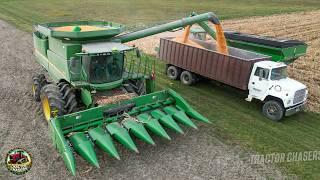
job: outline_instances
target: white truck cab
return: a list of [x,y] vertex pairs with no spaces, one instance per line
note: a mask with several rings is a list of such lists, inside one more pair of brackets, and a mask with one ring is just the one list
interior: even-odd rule
[[248,88],[249,92],[248,96],[247,101],[251,101],[253,98],[262,101],[264,104],[262,108],[263,114],[269,118],[276,121],[281,120],[285,116],[289,116],[297,112],[301,111],[304,107],[307,97],[308,92],[305,85],[295,80],[291,79],[287,77],[287,68],[286,64],[278,62],[268,61],[259,61],[261,62],[256,62],[253,66],[249,81]]

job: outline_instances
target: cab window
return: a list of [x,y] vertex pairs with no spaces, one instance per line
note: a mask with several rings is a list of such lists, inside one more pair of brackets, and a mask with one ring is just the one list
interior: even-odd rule
[[269,73],[269,69],[266,69],[259,67],[258,66],[254,74],[254,75],[259,77],[261,71],[262,75],[263,80],[264,79],[268,79]]
[[94,84],[107,83],[119,80],[122,78],[123,66],[123,53],[120,53],[116,55],[103,55],[87,56],[83,56],[82,60],[84,65],[87,72],[86,73],[89,77],[89,82]]

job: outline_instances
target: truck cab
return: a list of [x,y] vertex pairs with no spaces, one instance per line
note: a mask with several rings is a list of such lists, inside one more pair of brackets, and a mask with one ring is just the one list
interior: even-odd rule
[[273,120],[277,121],[283,118],[283,116],[289,116],[297,112],[301,111],[304,107],[307,97],[308,92],[305,85],[295,80],[288,78],[287,73],[287,68],[286,64],[277,62],[269,61],[259,61],[261,62],[256,62],[253,66],[248,85],[249,94],[246,100],[250,101],[254,98],[262,101],[263,103],[262,111],[264,115]]

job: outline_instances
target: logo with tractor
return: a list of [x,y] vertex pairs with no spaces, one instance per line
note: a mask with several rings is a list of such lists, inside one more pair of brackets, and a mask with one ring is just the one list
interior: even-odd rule
[[30,154],[26,151],[22,149],[18,148],[14,149],[13,149],[8,152],[6,157],[5,159],[5,163],[8,170],[14,174],[19,175],[25,174],[26,173],[31,169],[32,163],[32,159]]

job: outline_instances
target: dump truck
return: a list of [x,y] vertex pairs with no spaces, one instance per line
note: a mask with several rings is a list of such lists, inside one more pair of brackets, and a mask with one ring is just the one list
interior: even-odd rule
[[[225,30],[224,33],[228,46],[250,51],[266,55],[271,56],[271,60],[277,62],[283,62],[289,64],[293,62],[300,57],[306,54],[307,48],[307,43],[298,40],[294,40],[283,38],[279,38],[267,36],[259,36],[261,35],[243,33],[230,30]],[[212,33],[210,36],[215,38],[215,31],[207,31],[200,27],[192,27],[190,37],[192,38],[205,41],[209,40],[207,38],[208,32]],[[207,26],[208,29],[210,27],[206,24],[202,24],[203,26]]]
[[48,124],[54,146],[62,156],[68,170],[75,176],[76,171],[75,152],[94,166],[99,167],[98,159],[93,148],[98,147],[113,157],[120,159],[119,155],[114,144],[115,140],[132,151],[139,152],[131,137],[134,136],[151,145],[155,144],[149,132],[169,140],[171,139],[163,127],[165,127],[179,133],[184,133],[179,124],[198,129],[192,119],[210,124],[210,121],[194,109],[177,93],[170,89],[155,92],[155,63],[146,56],[143,56],[137,48],[126,45],[124,43],[149,36],[155,34],[206,21],[219,25],[219,20],[212,12],[194,16],[133,32],[124,32],[124,26],[115,22],[101,21],[53,22],[36,25],[33,35],[34,43],[34,52],[36,61],[47,71],[47,75],[37,73],[32,80],[32,90],[35,101],[41,102],[44,116]]
[[285,116],[289,116],[302,110],[306,102],[308,91],[305,85],[297,81],[287,77],[287,67],[285,63],[271,61],[271,57],[261,54],[231,47],[228,47],[227,52],[219,52],[216,45],[211,42],[202,41],[196,39],[192,39],[192,43],[185,43],[174,37],[160,38],[159,58],[163,60],[166,64],[166,73],[169,79],[176,80],[180,79],[181,83],[187,85],[193,85],[198,79],[203,78],[211,79],[248,92],[248,97],[245,99],[250,102],[254,99],[263,102],[262,113],[268,118],[275,121],[279,121]]

